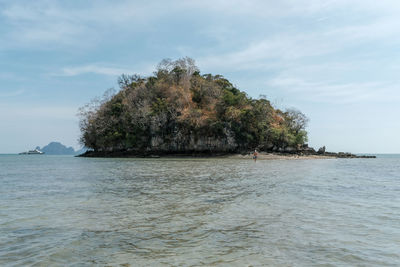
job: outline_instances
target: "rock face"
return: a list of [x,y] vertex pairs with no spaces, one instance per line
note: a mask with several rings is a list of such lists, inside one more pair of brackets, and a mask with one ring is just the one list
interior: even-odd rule
[[320,148],[319,148],[317,153],[320,154],[325,154],[326,150],[326,147],[324,146]]
[[376,156],[368,155],[356,155],[349,152],[337,152],[339,153],[332,152],[328,152],[326,151],[326,147],[324,146],[318,149],[318,151],[316,151],[312,148],[307,145],[304,145],[298,152],[299,154],[314,155],[321,155],[329,157],[344,158],[376,158]]
[[160,136],[153,136],[150,142],[150,146],[148,149],[149,152],[168,153],[174,152],[177,153],[187,153],[188,151],[196,153],[197,152],[217,151],[220,152],[232,152],[236,150],[238,146],[234,138],[233,134],[225,130],[225,138],[217,138],[213,136],[198,135],[191,133],[188,135],[184,135],[179,132],[176,133],[169,142],[165,142],[165,140]]

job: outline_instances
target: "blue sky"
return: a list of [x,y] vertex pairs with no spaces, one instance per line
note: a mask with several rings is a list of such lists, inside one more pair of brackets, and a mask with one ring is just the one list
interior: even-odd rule
[[324,0],[238,1],[234,0],[166,1],[0,1],[0,153],[15,153],[56,141],[78,148],[79,135],[77,109],[109,88],[117,88],[117,77],[122,73],[147,75],[152,73],[155,65],[164,58],[175,59],[186,56],[194,58],[203,73],[222,74],[251,96],[265,95],[279,108],[297,107],[311,119],[308,128],[310,144],[317,148],[325,144],[330,151],[389,153],[400,152],[400,119],[400,92],[399,88],[400,50],[400,2],[393,0]]

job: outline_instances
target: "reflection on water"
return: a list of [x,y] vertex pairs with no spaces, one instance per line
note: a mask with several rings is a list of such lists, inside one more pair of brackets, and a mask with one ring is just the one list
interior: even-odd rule
[[207,266],[211,265],[234,266],[285,266],[336,265],[395,266],[400,264],[400,158],[323,160],[263,161],[228,159],[86,159],[69,157],[43,156],[38,157],[0,156],[0,266],[40,265],[115,266]]

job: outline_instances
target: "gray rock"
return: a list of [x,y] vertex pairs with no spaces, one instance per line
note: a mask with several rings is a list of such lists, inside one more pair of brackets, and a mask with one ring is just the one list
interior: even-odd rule
[[291,147],[286,147],[284,151],[285,152],[291,153],[297,151],[295,148]]
[[317,153],[320,154],[325,154],[326,150],[326,147],[324,146],[320,148],[319,148]]

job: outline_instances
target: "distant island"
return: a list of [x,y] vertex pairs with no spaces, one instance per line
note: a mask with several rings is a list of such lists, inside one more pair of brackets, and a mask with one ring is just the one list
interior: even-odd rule
[[59,142],[50,142],[50,143],[42,148],[41,149],[38,145],[36,148],[37,151],[40,151],[47,155],[77,155],[82,154],[86,152],[86,149],[83,148],[77,151],[75,151],[73,147],[68,147],[64,145]]
[[52,142],[42,148],[38,148],[38,149],[46,154],[51,155],[74,155],[75,153],[75,152],[74,148],[70,147],[67,147],[59,142]]
[[82,156],[140,156],[163,155],[217,155],[237,153],[247,153],[256,149],[267,152],[298,154],[313,154],[343,157],[357,157],[350,153],[328,153],[323,147],[317,151],[307,146],[307,136],[306,127],[308,119],[301,111],[294,109],[281,110],[273,107],[268,99],[262,97],[255,99],[250,97],[221,75],[202,74],[191,58],[184,58],[174,61],[166,59],[160,62],[152,76],[144,77],[137,75],[122,75],[118,81],[120,88],[119,93],[106,92],[102,99],[95,100],[80,109],[81,144],[90,149]]

